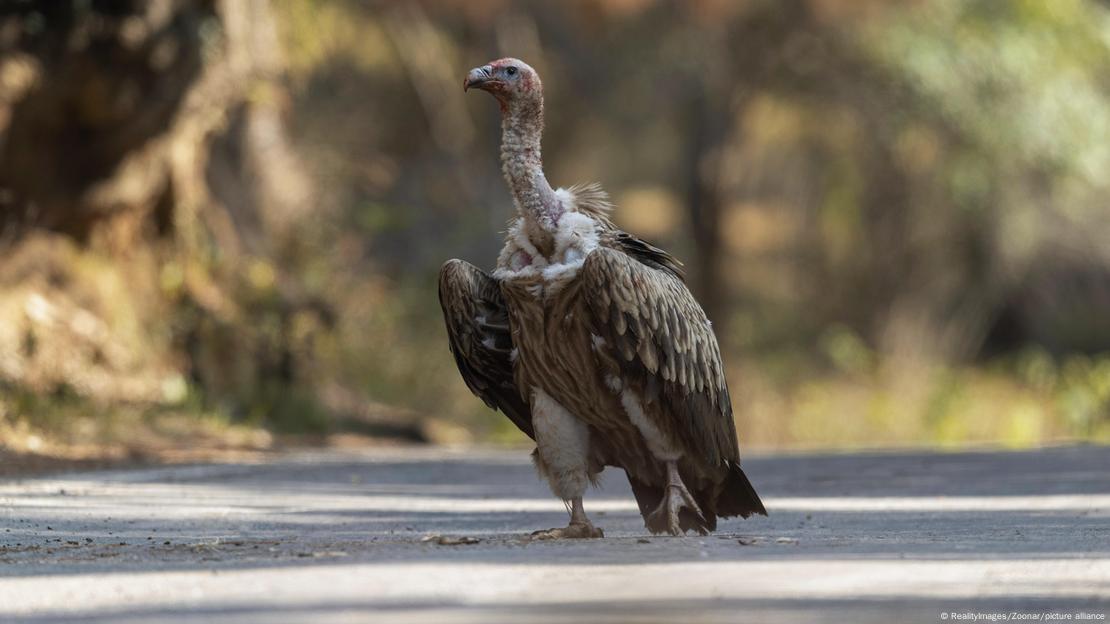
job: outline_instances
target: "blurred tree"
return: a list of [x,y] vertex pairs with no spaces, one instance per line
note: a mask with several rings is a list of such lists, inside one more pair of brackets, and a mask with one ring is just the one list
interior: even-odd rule
[[[331,308],[308,291],[296,273],[303,263],[312,186],[287,143],[281,113],[283,64],[267,1],[219,2],[209,0],[118,1],[6,3],[0,24],[0,227],[8,246],[2,281],[6,300],[2,374],[5,381],[46,393],[63,386],[91,399],[159,403],[181,401],[188,386],[242,414],[280,412],[284,390],[312,381],[312,325],[327,326]],[[41,313],[23,314],[24,302],[40,302]]]
[[[398,421],[435,413],[487,434],[495,425],[453,374],[434,300],[433,274],[448,256],[492,263],[512,204],[498,168],[496,111],[462,96],[459,81],[466,69],[500,55],[522,56],[541,71],[549,99],[545,163],[555,185],[599,180],[617,200],[616,220],[688,259],[689,279],[714,320],[737,384],[746,436],[762,440],[968,438],[1011,431],[1022,441],[1060,431],[1095,432],[1110,413],[1109,247],[1110,105],[1104,78],[1110,71],[1110,8],[1098,1],[880,0],[585,0],[573,2],[293,0],[4,2],[0,22],[0,387],[156,402],[193,393],[238,415],[275,414],[293,423],[318,401],[339,412],[379,413],[378,403],[404,406]],[[830,410],[857,419],[839,430],[820,429]]]

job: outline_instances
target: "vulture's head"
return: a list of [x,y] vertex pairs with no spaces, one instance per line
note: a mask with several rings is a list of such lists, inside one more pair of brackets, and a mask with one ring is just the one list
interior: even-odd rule
[[464,90],[474,88],[486,91],[493,95],[504,108],[511,108],[515,105],[525,103],[533,104],[542,101],[542,84],[538,75],[534,69],[522,61],[512,58],[503,58],[473,69],[469,71],[464,81]]

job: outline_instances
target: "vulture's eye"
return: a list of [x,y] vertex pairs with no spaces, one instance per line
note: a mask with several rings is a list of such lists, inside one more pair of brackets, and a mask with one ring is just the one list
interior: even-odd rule
[[518,71],[517,67],[513,66],[508,66],[506,70],[507,75],[512,76],[516,75]]

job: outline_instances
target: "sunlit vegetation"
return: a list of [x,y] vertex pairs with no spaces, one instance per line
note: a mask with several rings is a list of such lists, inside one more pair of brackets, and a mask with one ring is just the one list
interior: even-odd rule
[[[233,439],[248,448],[269,445],[269,433],[320,436],[351,430],[444,442],[523,443],[522,435],[467,392],[447,351],[435,291],[435,271],[451,256],[490,266],[512,206],[498,169],[496,112],[460,92],[465,69],[500,55],[521,56],[541,70],[548,92],[547,169],[555,185],[599,180],[616,199],[616,222],[676,252],[715,324],[729,367],[742,444],[751,447],[1034,445],[1059,441],[1110,441],[1110,108],[1110,8],[1099,2],[789,0],[692,3],[661,1],[367,3],[353,0],[285,0],[269,3],[183,3],[173,45],[133,46],[156,36],[159,16],[135,3],[129,18],[77,14],[128,54],[151,53],[139,64],[63,82],[96,53],[73,45],[60,15],[27,11],[8,17],[0,34],[0,410],[0,442],[14,448],[115,444],[137,430],[149,439]],[[96,150],[73,151],[68,132],[87,137]],[[161,111],[155,99],[178,98],[177,106]]]

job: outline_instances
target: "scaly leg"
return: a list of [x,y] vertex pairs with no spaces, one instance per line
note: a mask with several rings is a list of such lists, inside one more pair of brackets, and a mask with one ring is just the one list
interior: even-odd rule
[[[695,513],[704,525],[704,516],[695,500],[682,481],[676,461],[672,460],[666,462],[667,470],[667,483],[664,489],[664,495],[658,507],[650,514],[649,519],[653,522],[659,519],[664,519],[669,533],[678,537],[682,532],[679,517],[680,510],[684,507]],[[698,528],[699,533],[705,534],[705,530]]]
[[602,532],[591,524],[584,511],[582,497],[590,480],[589,465],[589,430],[586,424],[572,414],[540,388],[534,388],[532,401],[533,419],[537,445],[537,452],[534,457],[538,471],[546,477],[553,493],[565,503],[570,514],[570,524],[564,528],[558,528],[532,533],[532,539],[592,538],[602,536]]
[[577,538],[598,538],[603,537],[603,531],[599,528],[594,527],[585,514],[581,496],[570,500],[568,506],[570,513],[570,524],[564,528],[555,528],[533,532],[530,539],[539,540]]

